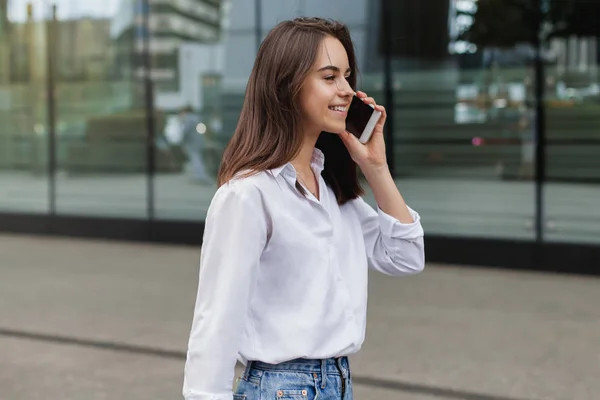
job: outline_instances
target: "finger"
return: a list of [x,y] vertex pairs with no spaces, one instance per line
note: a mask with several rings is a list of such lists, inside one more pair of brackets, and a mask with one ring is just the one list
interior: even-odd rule
[[357,91],[356,94],[356,96],[362,99],[366,98],[367,96],[367,94],[366,93],[361,91]]
[[342,132],[338,134],[343,143],[345,147],[349,150],[349,146],[350,146],[348,138],[348,132]]
[[369,97],[362,99],[365,104],[373,104],[371,105],[375,106],[377,105],[374,99],[375,98]]
[[348,149],[350,150],[355,146],[360,143],[358,139],[352,134],[347,131],[345,131],[339,136],[343,139],[342,140]]
[[387,113],[385,107],[380,105],[375,106],[375,108],[376,110],[381,112],[381,115],[378,122],[378,125],[382,126],[384,125],[387,118]]
[[352,134],[347,131],[345,131],[341,133],[340,134],[341,139],[345,142],[349,142],[350,140],[350,136],[354,136]]

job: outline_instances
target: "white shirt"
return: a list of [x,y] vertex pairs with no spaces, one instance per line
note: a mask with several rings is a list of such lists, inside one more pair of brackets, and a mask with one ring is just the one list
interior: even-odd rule
[[244,364],[249,360],[277,363],[297,358],[318,359],[350,355],[358,351],[364,341],[366,325],[368,267],[388,275],[399,276],[418,273],[424,268],[423,231],[418,213],[409,208],[415,223],[404,224],[380,210],[376,211],[359,197],[339,207],[333,192],[321,177],[324,161],[323,153],[316,148],[311,164],[319,181],[319,200],[307,191],[307,198],[295,188],[296,172],[291,164],[244,178],[237,178],[218,188],[207,213],[200,265],[199,285],[185,368],[183,395],[188,400],[231,400],[236,358]]

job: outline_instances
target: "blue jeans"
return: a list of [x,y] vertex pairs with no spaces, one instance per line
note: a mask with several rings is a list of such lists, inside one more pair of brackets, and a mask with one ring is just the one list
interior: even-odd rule
[[234,400],[353,400],[350,369],[347,356],[333,359],[317,360],[298,359],[278,364],[271,364],[255,361],[249,361],[243,373],[233,396]]

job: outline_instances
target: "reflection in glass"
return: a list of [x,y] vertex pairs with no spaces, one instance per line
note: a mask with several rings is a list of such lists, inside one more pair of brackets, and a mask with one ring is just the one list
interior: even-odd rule
[[[522,112],[516,129],[521,132],[521,158],[503,165],[503,175],[505,179],[516,182],[535,177],[536,164],[543,167],[543,214],[541,220],[544,239],[577,242],[598,242],[600,214],[594,205],[600,194],[600,172],[597,154],[600,149],[599,132],[598,46],[600,5],[597,1],[544,1],[540,14],[540,23],[536,26],[530,17],[535,2],[514,2],[508,5],[498,1],[479,2],[472,27],[466,36],[480,47],[486,47],[490,73],[486,85],[501,77],[504,85],[519,86],[529,101],[519,107]],[[521,76],[509,72],[520,57],[530,70],[535,60],[536,48],[540,49],[540,61],[543,65],[541,88],[544,96],[534,100],[535,76],[531,73]],[[535,146],[536,116],[532,109],[539,100],[546,116],[543,122],[545,138],[544,159],[536,159]],[[509,109],[512,102],[510,98],[501,108]]]
[[47,170],[48,126],[46,107],[46,81],[47,77],[46,26],[42,20],[34,18],[34,8],[21,1],[0,0],[0,189],[0,211],[45,213],[49,211]]
[[[149,18],[149,42],[155,113],[162,116],[156,125],[157,145],[155,149],[157,164],[155,180],[155,213],[157,218],[168,219],[200,220],[204,218],[211,199],[216,189],[215,179],[222,152],[228,137],[223,135],[224,119],[222,84],[224,74],[225,48],[227,42],[222,27],[227,17],[227,10],[220,1],[197,0],[178,1],[152,1]],[[250,52],[248,62],[253,59],[254,53]]]
[[547,81],[546,94],[546,133],[547,139],[546,160],[545,210],[544,231],[545,239],[549,241],[560,241],[576,243],[600,243],[600,211],[598,207],[600,196],[600,118],[600,94],[598,78],[598,56],[599,44],[595,37],[567,37],[553,39],[549,45],[554,59],[546,68]]
[[146,111],[143,105],[143,88],[141,80],[136,78],[133,53],[134,45],[143,30],[139,25],[140,11],[136,1],[111,1],[108,5],[96,0],[84,3],[64,2],[58,4],[58,17],[56,35],[52,38],[57,60],[55,76],[53,82],[56,88],[57,176],[57,213],[62,214],[140,218],[146,216],[147,199],[146,192]]
[[516,46],[508,46],[502,53],[502,57],[490,58],[498,53],[493,46],[487,47],[465,40],[464,35],[478,20],[478,1],[437,0],[426,3],[414,0],[392,2],[391,15],[393,22],[392,49],[395,137],[394,142],[397,179],[409,201],[418,204],[423,213],[425,230],[431,234],[533,239],[534,197],[531,170],[532,111],[528,106],[526,82],[532,72]]

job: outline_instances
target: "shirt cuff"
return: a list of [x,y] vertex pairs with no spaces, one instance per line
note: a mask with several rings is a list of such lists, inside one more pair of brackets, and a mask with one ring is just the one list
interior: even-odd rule
[[380,228],[383,235],[387,237],[401,239],[413,240],[424,236],[424,232],[420,222],[420,215],[408,206],[407,207],[414,221],[413,223],[401,223],[400,221],[386,213],[379,208],[377,208],[379,219]]

